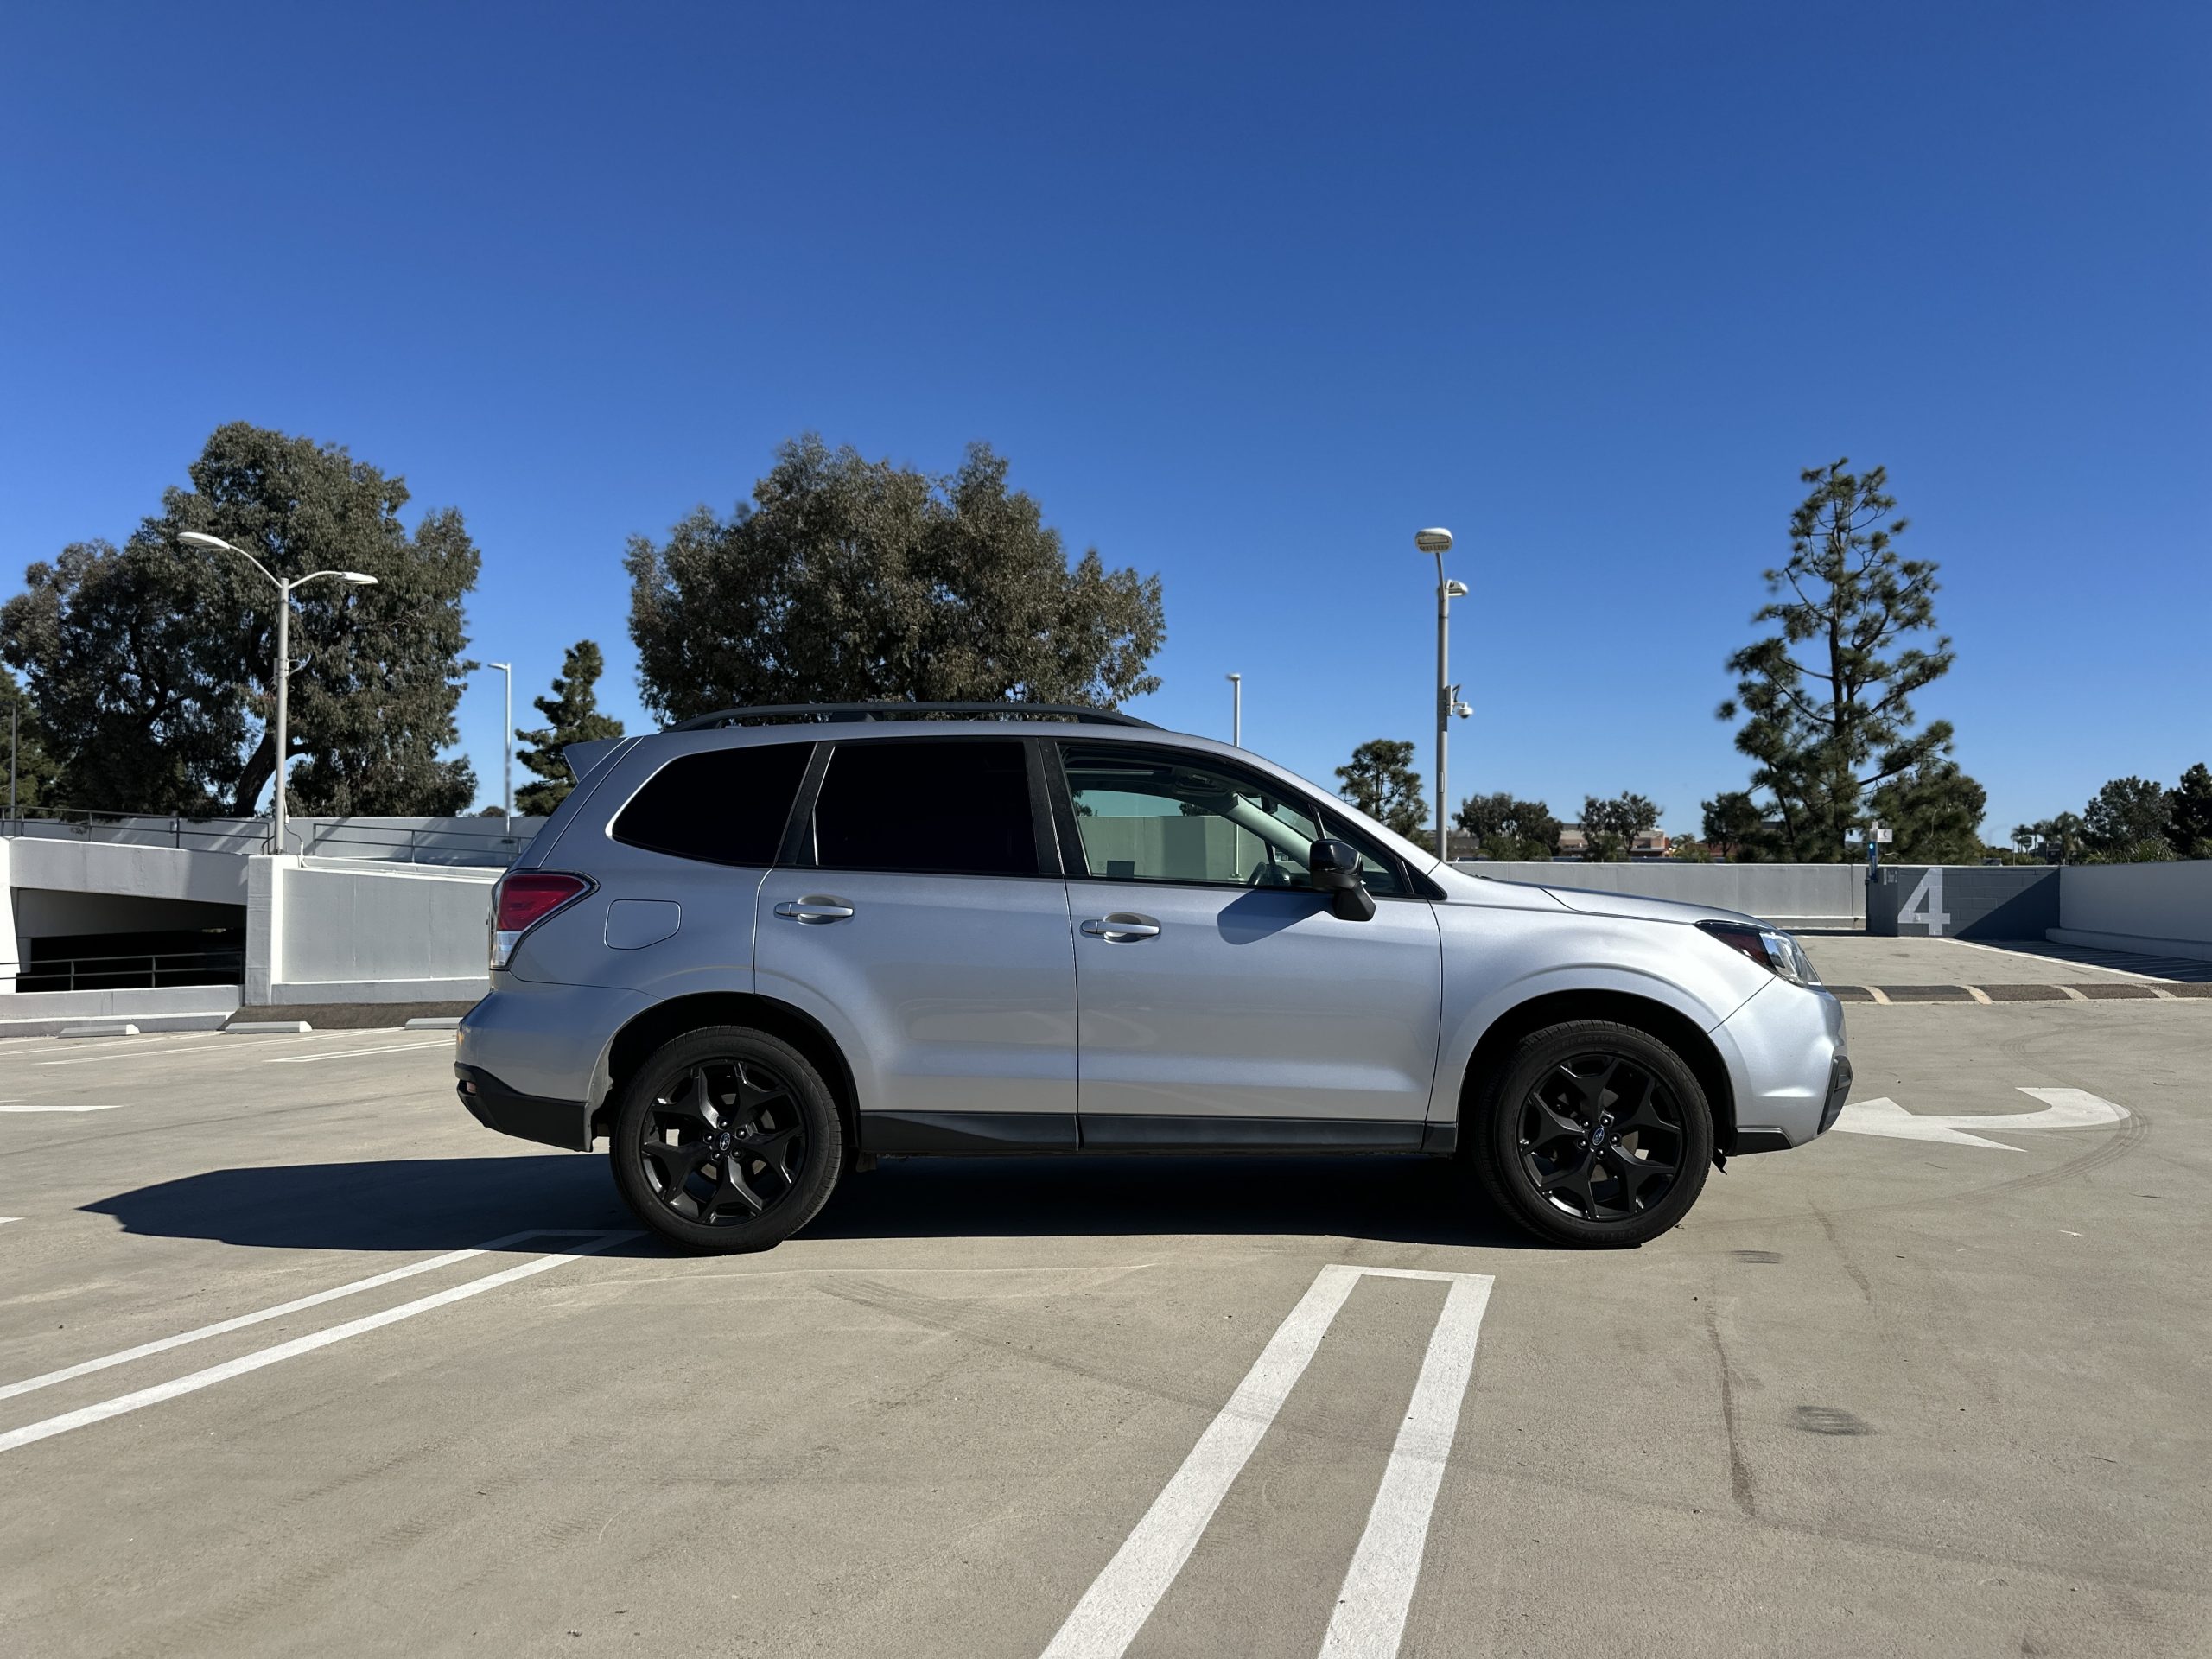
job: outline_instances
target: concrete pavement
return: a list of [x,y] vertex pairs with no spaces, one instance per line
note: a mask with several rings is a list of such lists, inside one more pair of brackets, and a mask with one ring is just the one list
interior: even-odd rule
[[1405,1580],[1402,1653],[2201,1653],[2207,1618],[2206,1244],[2212,1243],[2212,1007],[2163,1002],[1854,1008],[1855,1092],[1926,1114],[2031,1111],[2024,1087],[2075,1088],[2126,1109],[2117,1124],[1999,1135],[2012,1150],[1834,1134],[1808,1150],[1732,1160],[1683,1226],[1641,1251],[1587,1255],[1531,1248],[1485,1212],[1450,1166],[1401,1160],[894,1161],[850,1183],[804,1237],[752,1258],[678,1260],[632,1238],[600,1158],[543,1153],[476,1128],[450,1096],[448,1041],[400,1032],[9,1042],[0,1057],[1,1389],[338,1290],[333,1298],[0,1399],[0,1629],[23,1655],[505,1653],[1040,1655],[1207,1439],[1332,1263],[1484,1276],[1493,1282],[1423,1533],[1370,1544],[1377,1494],[1422,1476],[1402,1439],[1452,1285],[1444,1279],[1359,1278],[1135,1628],[1131,1655],[1316,1654],[1364,1555]]

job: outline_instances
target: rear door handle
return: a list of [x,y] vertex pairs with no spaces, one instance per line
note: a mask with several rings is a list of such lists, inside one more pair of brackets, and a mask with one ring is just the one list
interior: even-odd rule
[[1162,932],[1160,925],[1152,918],[1132,912],[1117,912],[1103,918],[1084,919],[1079,925],[1084,934],[1114,942],[1154,938]]
[[798,899],[779,902],[772,909],[777,916],[805,923],[827,923],[852,918],[856,912],[853,906],[837,897],[822,895],[810,895]]

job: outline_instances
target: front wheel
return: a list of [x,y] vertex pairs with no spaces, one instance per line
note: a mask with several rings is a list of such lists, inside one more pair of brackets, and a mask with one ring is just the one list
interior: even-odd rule
[[1700,1193],[1714,1151],[1711,1109],[1694,1075],[1670,1047],[1643,1030],[1611,1021],[1584,1020],[1544,1028],[1522,1039],[1478,1095],[1470,1125],[1483,1184],[1501,1209],[1526,1229],[1554,1243],[1584,1246],[1629,1246],[1654,1238],[1681,1220]]
[[770,1249],[804,1226],[827,1202],[844,1159],[841,1126],[834,1101],[816,1068],[793,1047],[768,1033],[739,1026],[704,1028],[672,1039],[652,1055],[630,1084],[614,1124],[609,1152],[617,1186],[634,1213],[659,1237],[688,1252],[725,1254]]

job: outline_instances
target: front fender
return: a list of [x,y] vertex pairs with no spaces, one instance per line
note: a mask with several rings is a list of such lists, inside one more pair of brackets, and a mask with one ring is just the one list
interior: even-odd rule
[[1497,1022],[1535,999],[1567,993],[1624,995],[1663,1007],[1713,1039],[1734,1081],[1742,1081],[1734,1044],[1721,1040],[1719,1029],[1768,982],[1764,971],[1678,924],[1632,922],[1619,918],[1522,914],[1511,917],[1440,906],[1444,925],[1445,996],[1437,1073],[1428,1111],[1429,1122],[1456,1122],[1462,1087],[1477,1047]]

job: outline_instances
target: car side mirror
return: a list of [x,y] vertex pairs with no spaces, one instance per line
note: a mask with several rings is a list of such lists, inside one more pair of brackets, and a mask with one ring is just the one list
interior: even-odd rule
[[1325,838],[1313,842],[1309,855],[1309,873],[1314,889],[1329,896],[1332,912],[1337,918],[1350,921],[1370,921],[1376,912],[1376,903],[1361,880],[1358,852],[1349,844],[1338,840]]

